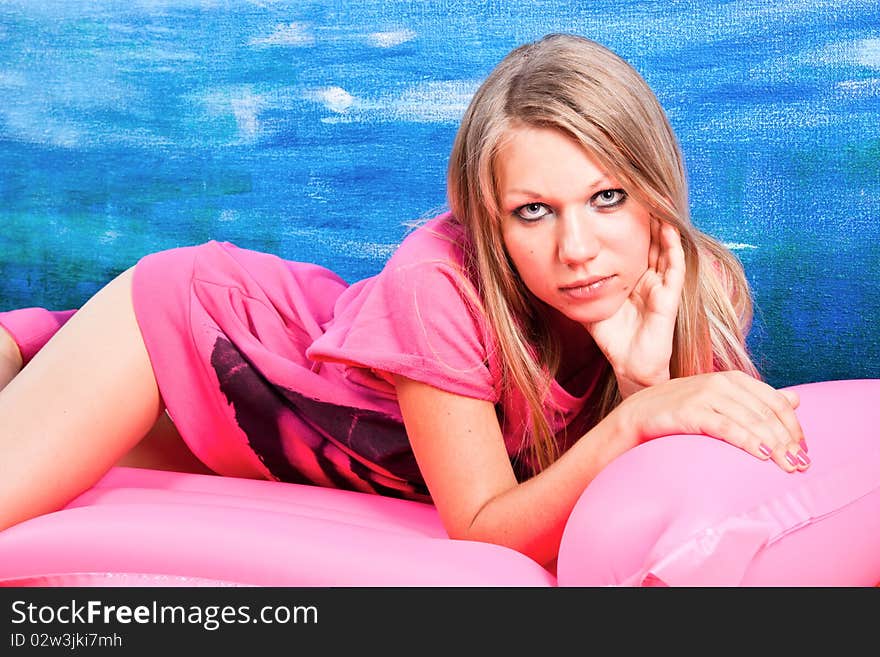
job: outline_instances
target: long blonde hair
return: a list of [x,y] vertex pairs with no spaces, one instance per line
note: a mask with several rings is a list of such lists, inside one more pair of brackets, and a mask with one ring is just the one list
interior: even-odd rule
[[[645,81],[628,63],[602,45],[575,35],[553,34],[509,52],[478,89],[464,115],[451,152],[447,177],[450,210],[465,232],[470,260],[465,263],[475,281],[483,308],[495,333],[502,367],[504,395],[521,395],[529,414],[525,432],[533,473],[541,470],[558,457],[558,447],[544,410],[552,379],[558,369],[561,349],[543,314],[509,262],[501,235],[502,214],[496,185],[495,160],[513,126],[553,127],[573,137],[616,179],[631,197],[649,209],[653,216],[678,228],[685,252],[686,274],[674,333],[670,372],[672,378],[712,371],[737,369],[758,376],[744,343],[752,318],[752,300],[741,263],[721,244],[691,224],[685,170],[679,145],[661,105]],[[587,404],[593,408],[593,423],[606,416],[621,400],[613,372],[608,363]]]

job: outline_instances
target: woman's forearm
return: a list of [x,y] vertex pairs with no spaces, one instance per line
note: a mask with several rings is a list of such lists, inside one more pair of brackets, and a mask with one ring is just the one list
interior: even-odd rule
[[474,518],[467,535],[458,537],[504,545],[527,555],[539,563],[546,565],[556,558],[565,525],[577,501],[586,487],[608,463],[638,443],[639,437],[637,428],[625,417],[625,413],[615,411],[595,426],[554,463],[536,476],[498,495],[485,504]]

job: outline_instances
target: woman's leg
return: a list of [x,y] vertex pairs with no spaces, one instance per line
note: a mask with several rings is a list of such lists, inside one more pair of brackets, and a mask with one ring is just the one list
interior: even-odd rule
[[121,466],[136,467],[183,472],[205,474],[216,474],[201,462],[192,452],[183,440],[167,414],[163,412],[147,435],[114,465]]
[[40,514],[55,511],[92,485],[150,431],[163,409],[155,378],[135,317],[131,297],[132,270],[125,271],[87,302],[8,385],[0,393],[0,530]]
[[18,374],[22,366],[22,357],[18,347],[10,334],[0,325],[0,391]]

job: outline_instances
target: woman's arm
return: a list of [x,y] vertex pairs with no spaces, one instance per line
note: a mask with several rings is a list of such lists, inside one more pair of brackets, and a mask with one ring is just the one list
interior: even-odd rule
[[419,382],[395,376],[398,398],[408,434],[420,469],[450,538],[480,541],[504,545],[522,553],[545,565],[556,557],[565,523],[582,491],[603,466],[631,445],[614,438],[614,418],[603,422],[572,447],[567,454],[539,475],[521,484],[517,483],[492,403],[449,393]]
[[401,411],[417,461],[450,538],[489,542],[512,548],[546,565],[556,558],[565,524],[583,490],[608,463],[629,449],[649,439],[676,433],[706,434],[738,446],[761,459],[771,458],[788,473],[806,468],[809,462],[799,448],[803,437],[793,410],[797,400],[739,372],[722,372],[675,379],[635,392],[543,472],[524,482],[517,484],[492,403],[456,395],[400,376],[395,377]]

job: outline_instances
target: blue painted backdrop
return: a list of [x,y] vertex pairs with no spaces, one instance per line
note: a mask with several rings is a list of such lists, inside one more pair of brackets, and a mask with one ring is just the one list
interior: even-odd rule
[[880,227],[880,7],[875,0],[734,1],[725,3],[546,0],[514,3],[486,0],[173,1],[1,0],[0,16],[0,309],[32,305],[77,307],[111,277],[150,251],[217,239],[331,267],[350,281],[377,272],[406,231],[402,222],[430,214],[445,204],[444,169],[457,122],[477,84],[510,48],[551,31],[574,31],[603,42],[631,61],[657,91],[680,137],[688,162],[695,222],[730,245],[744,262],[756,296],[756,323],[749,341],[763,372],[775,386],[837,377],[880,377]]

